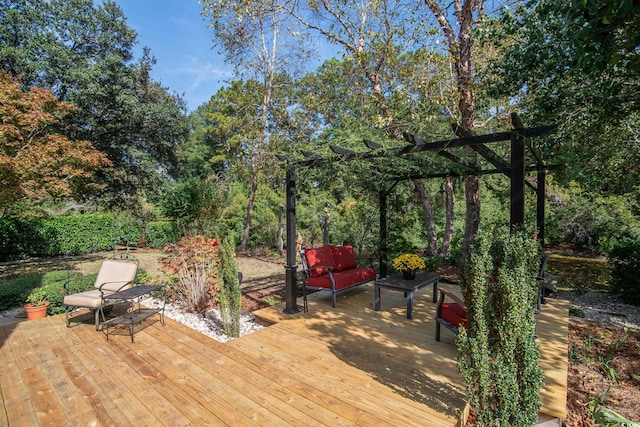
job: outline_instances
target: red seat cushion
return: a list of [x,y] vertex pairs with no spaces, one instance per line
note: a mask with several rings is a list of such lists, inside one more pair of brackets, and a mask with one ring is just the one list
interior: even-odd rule
[[[334,273],[333,274],[337,290],[345,288],[356,283],[358,283],[376,279],[376,270],[373,268],[357,268]],[[318,277],[310,277],[306,279],[307,286],[331,289],[331,282],[328,275],[323,275]]]
[[314,269],[314,267],[321,266],[327,266],[336,269],[336,264],[331,247],[329,246],[324,246],[319,248],[305,249],[305,256],[308,268],[309,268],[311,277],[317,277],[324,274],[327,274],[327,269],[323,268]]
[[341,271],[350,269],[357,268],[357,263],[354,252],[352,246],[333,246],[331,247],[336,266],[335,271]]
[[458,327],[462,324],[466,328],[468,328],[468,320],[466,311],[458,304],[454,302],[450,303],[443,303],[441,307],[440,316],[452,325]]

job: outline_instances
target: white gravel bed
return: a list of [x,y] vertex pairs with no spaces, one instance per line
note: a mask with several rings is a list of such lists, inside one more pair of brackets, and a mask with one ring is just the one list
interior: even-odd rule
[[636,330],[640,330],[640,307],[635,306],[623,303],[619,296],[603,292],[592,291],[588,292],[572,291],[561,291],[553,295],[553,298],[563,299],[568,301],[575,307],[583,312],[587,320],[614,324]]
[[[224,331],[218,309],[210,310],[203,314],[187,313],[178,304],[167,303],[165,307],[165,316],[185,325],[202,334],[223,343],[232,340]],[[256,323],[254,315],[242,315],[240,322],[240,335],[243,336],[263,328],[263,325]],[[18,307],[0,312],[0,324],[11,321],[15,319],[24,320],[26,316],[22,307]],[[161,301],[154,298],[148,298],[140,302],[150,308],[156,308],[161,306]]]
[[[219,310],[215,309],[208,310],[205,314],[188,313],[181,307],[177,304],[167,302],[165,306],[164,313],[166,316],[220,342],[227,342],[233,339],[225,334],[220,315]],[[256,323],[254,315],[246,315],[242,314],[240,322],[240,336],[246,335],[263,328],[263,325]],[[142,304],[150,308],[157,308],[161,307],[162,301],[154,298],[148,298],[141,301]]]

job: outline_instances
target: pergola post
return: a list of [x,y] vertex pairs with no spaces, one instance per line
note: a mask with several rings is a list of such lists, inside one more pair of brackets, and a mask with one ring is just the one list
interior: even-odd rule
[[545,224],[545,206],[546,196],[545,198],[546,190],[546,172],[544,169],[540,169],[538,172],[537,199],[537,214],[536,221],[538,232],[538,238],[542,246],[544,246]]
[[293,165],[290,165],[286,174],[286,250],[287,252],[285,269],[286,271],[285,297],[285,306],[284,313],[291,314],[299,312],[297,304],[297,288],[296,277],[297,273],[296,254],[296,216],[295,199],[296,195],[295,188],[295,178]]
[[524,129],[518,128],[511,132],[511,171],[510,169],[511,189],[510,226],[512,229],[524,225],[525,200],[524,196],[525,178],[525,146]]
[[383,189],[379,192],[380,225],[380,237],[379,260],[379,273],[381,278],[387,277],[388,273],[387,258],[387,209],[387,191]]

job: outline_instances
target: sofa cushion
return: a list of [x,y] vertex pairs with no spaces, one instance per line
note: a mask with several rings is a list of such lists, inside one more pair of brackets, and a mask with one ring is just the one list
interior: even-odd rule
[[[355,284],[373,280],[376,278],[376,270],[373,268],[366,268],[358,268],[332,273],[336,286],[337,290],[345,288]],[[307,278],[306,283],[308,287],[314,287],[328,289],[332,289],[331,282],[328,274],[320,276]]]
[[352,246],[333,246],[331,247],[336,266],[335,271],[341,271],[350,269],[357,268],[357,263],[354,252]]
[[458,304],[454,302],[450,303],[442,303],[440,314],[441,318],[445,320],[453,326],[458,327],[462,324],[466,328],[468,328],[468,320],[466,311]]
[[309,268],[311,277],[317,277],[327,273],[328,272],[326,268],[313,268],[320,266],[332,267],[332,269],[336,269],[336,263],[330,246],[323,246],[323,247],[308,249],[305,250],[305,256],[308,268]]

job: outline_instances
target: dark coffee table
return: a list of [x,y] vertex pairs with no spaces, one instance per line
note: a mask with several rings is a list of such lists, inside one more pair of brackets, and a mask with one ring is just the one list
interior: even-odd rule
[[381,288],[404,292],[407,299],[407,318],[412,320],[413,316],[412,310],[413,304],[413,296],[415,292],[429,285],[433,284],[433,303],[437,302],[437,292],[440,276],[435,273],[417,273],[415,280],[408,280],[403,278],[402,274],[396,274],[383,278],[375,280],[374,285],[375,302],[374,307],[375,311],[380,311],[381,300],[380,293]]

